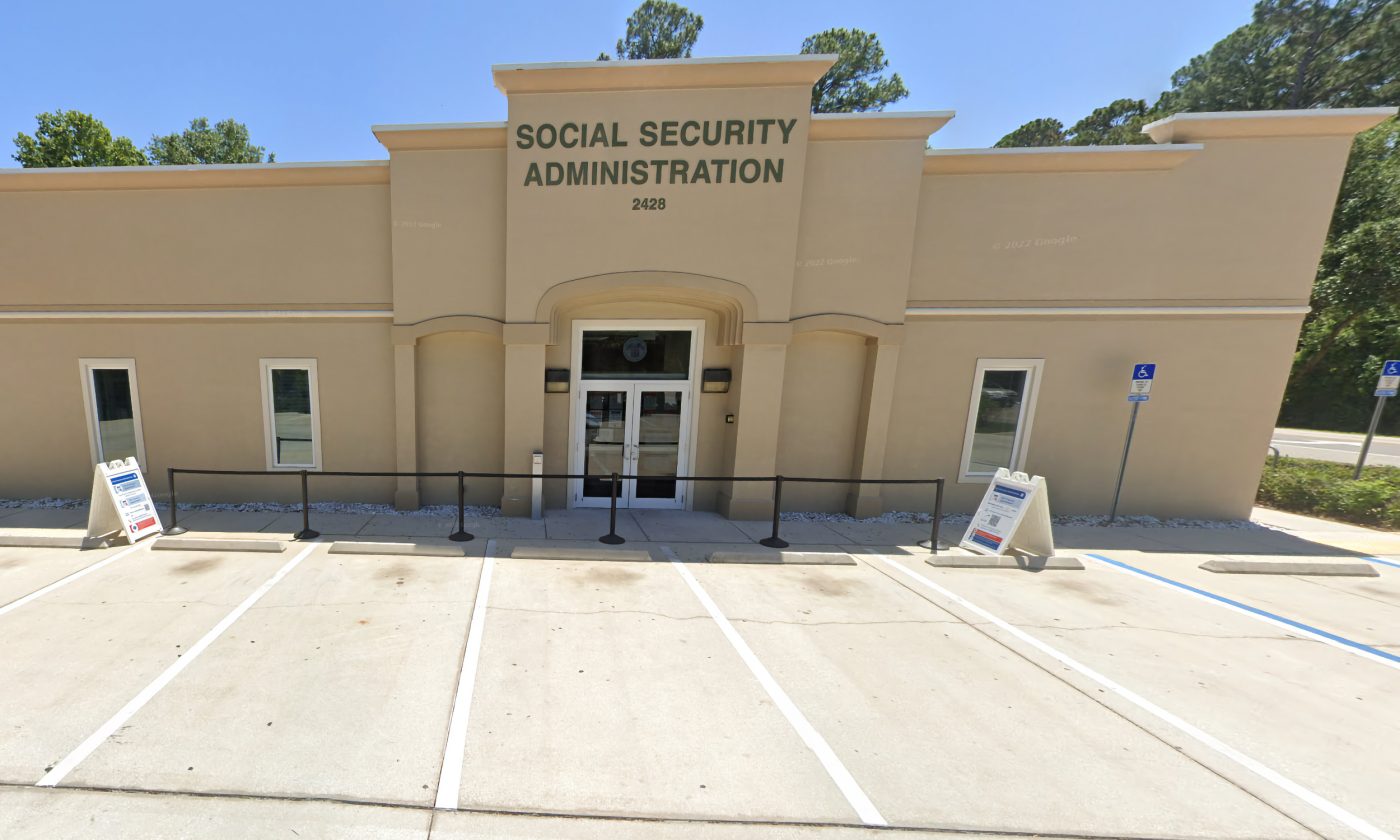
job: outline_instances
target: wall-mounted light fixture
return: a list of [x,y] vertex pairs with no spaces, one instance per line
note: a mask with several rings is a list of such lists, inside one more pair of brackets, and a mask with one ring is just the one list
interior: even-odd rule
[[567,369],[546,369],[545,374],[545,382],[544,389],[546,393],[568,393],[570,385],[570,371]]
[[732,377],[731,369],[704,369],[702,380],[702,393],[728,393]]

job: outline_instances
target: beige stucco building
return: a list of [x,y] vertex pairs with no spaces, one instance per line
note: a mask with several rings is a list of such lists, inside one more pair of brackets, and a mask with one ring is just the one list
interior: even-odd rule
[[[926,143],[952,112],[810,115],[810,90],[831,56],[495,66],[495,85],[509,100],[509,122],[374,126],[388,161],[0,171],[0,498],[86,496],[94,462],[136,454],[159,492],[166,468],[530,472],[537,451],[547,472],[630,473],[621,505],[716,510],[735,519],[771,516],[769,484],[675,482],[675,475],[948,478],[948,509],[971,510],[997,465],[1047,476],[1055,513],[1106,513],[1126,432],[1132,365],[1157,364],[1152,400],[1141,409],[1121,512],[1220,519],[1248,515],[1352,137],[1394,114],[1394,109],[1176,115],[1147,127],[1155,146],[927,151]],[[788,485],[783,508],[857,513],[929,509],[930,487]],[[326,478],[313,482],[314,498],[398,504],[455,503],[454,479]],[[180,496],[188,500],[291,500],[299,491],[294,479],[189,477]],[[467,501],[530,515],[530,480],[471,480]],[[607,505],[606,481],[545,481],[544,507]]]

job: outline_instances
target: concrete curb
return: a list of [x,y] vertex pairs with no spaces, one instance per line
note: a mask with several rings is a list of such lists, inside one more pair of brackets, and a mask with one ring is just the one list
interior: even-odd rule
[[233,539],[194,539],[161,537],[156,540],[151,550],[214,551],[280,553],[286,549],[286,544],[280,541]]
[[551,548],[525,547],[514,547],[510,556],[515,559],[586,561],[652,562],[653,559],[648,551],[634,551],[611,549]]
[[925,560],[927,564],[940,568],[994,568],[1017,569],[1029,571],[1054,570],[1084,570],[1084,566],[1076,555],[1057,555],[1048,557],[1018,556],[1005,555],[1001,556],[969,555],[965,556],[951,555],[939,555]]
[[[0,547],[22,547],[71,548],[76,549],[85,547],[85,538],[78,536],[16,536],[0,535]],[[103,547],[100,542],[94,544],[90,547]]]
[[339,541],[332,544],[329,554],[408,556],[453,557],[461,558],[465,556],[465,549],[455,546],[407,543],[388,543],[348,541]]
[[1293,562],[1263,561],[1211,560],[1199,565],[1200,569],[1215,573],[1240,574],[1379,577],[1379,573],[1371,565],[1363,563]]
[[857,565],[856,560],[848,554],[787,552],[712,552],[708,558],[711,563],[791,565]]

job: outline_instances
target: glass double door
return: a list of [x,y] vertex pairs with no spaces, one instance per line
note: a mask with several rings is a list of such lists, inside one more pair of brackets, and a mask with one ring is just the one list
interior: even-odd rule
[[675,478],[687,474],[690,409],[690,382],[593,381],[582,382],[579,397],[579,454],[582,467],[575,471],[589,477],[574,480],[576,507],[609,507],[613,472],[624,477],[618,488],[618,506],[636,508],[684,508],[688,486]]

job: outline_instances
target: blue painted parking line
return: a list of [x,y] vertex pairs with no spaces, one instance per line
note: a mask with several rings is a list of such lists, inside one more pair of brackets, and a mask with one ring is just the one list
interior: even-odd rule
[[1369,562],[1373,562],[1396,568],[1400,568],[1400,563],[1380,559],[1373,557],[1366,557],[1365,560]]
[[1088,556],[1122,570],[1151,580],[1157,583],[1222,605],[1233,610],[1275,625],[1298,631],[1313,639],[1348,651],[1369,659],[1400,669],[1400,656],[1370,646],[1269,612],[1135,567],[1097,554],[1088,554]]

